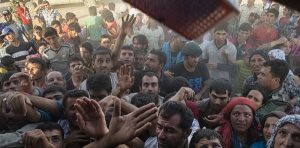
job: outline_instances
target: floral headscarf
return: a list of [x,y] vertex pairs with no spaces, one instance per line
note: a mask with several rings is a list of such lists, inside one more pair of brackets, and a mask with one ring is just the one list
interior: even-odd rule
[[272,49],[274,50],[270,50],[268,53],[268,55],[270,58],[270,59],[274,58],[272,59],[278,59],[286,61],[285,56],[285,54],[283,50],[277,49]]
[[294,115],[288,115],[280,119],[277,123],[274,129],[273,130],[272,136],[271,137],[267,143],[267,148],[273,148],[274,146],[275,141],[275,137],[279,129],[285,125],[289,123],[290,124],[292,124],[298,127],[299,129],[300,127],[300,115],[292,114]]

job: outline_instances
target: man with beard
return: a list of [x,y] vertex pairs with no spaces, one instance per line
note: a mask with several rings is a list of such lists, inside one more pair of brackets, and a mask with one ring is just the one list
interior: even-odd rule
[[[164,97],[167,94],[177,91],[173,86],[177,84],[177,81],[171,77],[167,75],[163,72],[163,68],[166,62],[166,56],[162,51],[156,50],[151,50],[147,56],[146,58],[146,62],[144,64],[144,70],[154,72],[157,77],[158,77],[160,85],[160,92],[159,94]],[[134,84],[131,89],[131,92],[138,92],[139,90],[139,83],[141,80],[143,75],[143,71],[139,71],[134,74],[135,76],[135,80]]]
[[52,86],[55,85],[53,86],[57,86],[61,87],[66,88],[66,81],[62,73],[58,71],[52,71],[48,73],[46,77],[46,87]]
[[159,110],[156,128],[156,138],[149,138],[145,143],[145,148],[187,148],[189,144],[189,142],[192,136],[191,132],[192,132],[193,115],[191,111],[182,103],[177,101],[168,101],[161,106]]
[[42,59],[38,58],[31,58],[29,59],[28,59],[26,64],[25,65],[25,72],[28,73],[30,79],[33,83],[34,86],[40,88],[45,88],[45,86],[46,74],[48,69],[46,64]]
[[197,100],[201,99],[201,98],[204,94],[206,92],[209,78],[209,73],[207,68],[205,64],[199,63],[200,57],[202,53],[202,51],[199,46],[199,45],[193,42],[188,42],[183,48],[182,52],[184,56],[184,61],[177,64],[171,67],[169,71],[173,74],[174,78],[175,77],[181,76],[187,79],[190,87],[195,91]]
[[[155,103],[158,107],[159,106],[163,104],[164,97],[160,96],[159,94],[160,90],[160,86],[158,77],[152,72],[147,72],[147,71],[143,74],[139,88],[141,90],[138,92],[155,96]],[[131,102],[132,98],[139,93],[133,93],[123,97],[127,102]]]
[[58,124],[60,124],[64,131],[64,136],[65,138],[64,143],[64,147],[76,147],[81,146],[81,147],[89,143],[90,142],[89,139],[90,137],[84,134],[84,132],[80,131],[77,121],[76,110],[74,106],[76,102],[76,99],[80,99],[84,97],[88,97],[88,93],[86,91],[82,90],[71,90],[67,92],[67,93],[64,97],[63,102],[62,102],[64,107],[63,110],[64,120],[60,120],[59,119]]

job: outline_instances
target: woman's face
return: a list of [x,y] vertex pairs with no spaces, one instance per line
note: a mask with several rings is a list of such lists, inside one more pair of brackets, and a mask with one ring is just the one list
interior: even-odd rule
[[287,123],[289,124],[284,125],[283,127],[279,128],[275,137],[275,139],[274,148],[300,148],[300,130],[297,126]]
[[264,97],[263,96],[261,92],[256,90],[252,90],[248,92],[250,93],[247,94],[247,98],[248,98],[254,101],[256,105],[257,109],[258,108],[262,106]]
[[262,67],[264,62],[266,61],[261,55],[257,54],[258,55],[253,55],[250,60],[250,65],[252,72],[253,72],[258,75],[260,71],[260,70]]
[[247,132],[251,125],[253,121],[253,113],[250,107],[246,105],[236,105],[232,110],[230,115],[230,119],[232,127],[236,132]]
[[266,120],[264,125],[263,126],[263,134],[264,138],[266,141],[270,139],[272,134],[273,128],[275,127],[276,123],[279,119],[276,117],[268,117]]

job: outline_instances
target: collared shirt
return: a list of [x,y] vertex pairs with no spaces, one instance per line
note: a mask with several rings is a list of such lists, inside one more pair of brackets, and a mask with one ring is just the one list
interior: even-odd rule
[[43,59],[44,59],[48,62],[50,62],[53,70],[60,71],[63,75],[67,73],[68,69],[68,64],[70,57],[72,57],[74,54],[74,50],[67,45],[61,45],[61,47],[56,51],[52,50],[51,47],[49,47],[43,51],[42,55]]

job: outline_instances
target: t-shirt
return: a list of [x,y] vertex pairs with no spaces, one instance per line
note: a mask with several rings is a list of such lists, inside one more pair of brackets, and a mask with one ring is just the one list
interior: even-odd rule
[[154,30],[153,30],[149,28],[148,29],[148,25],[145,25],[141,27],[141,34],[143,34],[147,37],[149,44],[149,48],[150,50],[155,49],[160,49],[159,41],[162,40],[164,40],[164,34],[163,29],[159,26]]
[[203,51],[202,55],[203,59],[208,59],[208,63],[217,63],[218,65],[216,69],[209,69],[210,77],[214,79],[223,78],[229,80],[233,76],[229,73],[232,72],[232,67],[230,63],[227,59],[222,56],[221,51],[225,51],[228,55],[228,59],[229,58],[233,61],[237,60],[236,59],[237,51],[236,47],[231,43],[232,42],[226,41],[227,43],[223,46],[220,48],[217,47],[214,41],[211,41],[203,50]]
[[89,39],[94,41],[98,41],[103,32],[103,26],[102,28],[103,21],[102,17],[98,16],[89,16],[85,22],[85,24],[87,28],[89,36]]
[[187,79],[190,86],[195,92],[195,93],[199,93],[202,88],[204,83],[203,82],[209,79],[209,73],[207,68],[206,65],[205,65],[201,63],[198,64],[194,72],[191,72],[187,71],[183,63],[185,62],[181,62],[171,67],[169,71],[173,73],[174,73],[174,77],[181,76],[186,78]]
[[26,60],[26,57],[31,54],[36,54],[37,52],[34,45],[30,42],[20,42],[20,45],[18,47],[12,46],[14,45],[9,45],[6,49],[6,53],[12,56],[13,57],[15,61],[19,61]]
[[68,71],[68,65],[70,57],[72,57],[74,54],[74,50],[67,45],[61,45],[60,49],[57,51],[52,50],[50,47],[44,50],[42,54],[43,59],[50,63],[53,70],[58,71],[65,75]]

